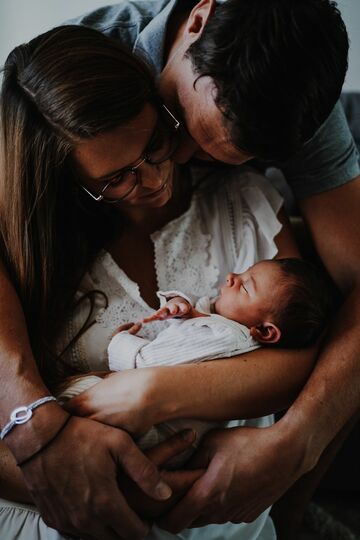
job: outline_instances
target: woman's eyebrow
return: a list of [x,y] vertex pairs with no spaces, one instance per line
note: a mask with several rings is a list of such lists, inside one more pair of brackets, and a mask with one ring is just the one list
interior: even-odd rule
[[142,152],[138,158],[134,160],[129,164],[116,170],[99,177],[95,177],[91,180],[98,181],[105,181],[110,180],[115,176],[122,172],[123,170],[130,169],[136,165],[138,161],[140,161],[145,153],[147,148],[151,142],[158,127],[159,121],[159,116],[150,135],[146,143]]
[[130,166],[126,166],[112,172],[100,177],[97,177],[93,178],[93,180],[98,181],[103,181],[110,180],[115,176],[116,176],[120,173],[125,169],[131,168],[131,164]]

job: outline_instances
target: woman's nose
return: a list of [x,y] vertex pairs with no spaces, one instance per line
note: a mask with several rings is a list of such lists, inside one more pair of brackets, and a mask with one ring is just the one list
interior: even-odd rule
[[144,162],[141,166],[141,170],[139,171],[141,176],[141,182],[142,187],[152,189],[158,187],[162,183],[163,179],[163,174],[159,167],[159,166],[154,165]]

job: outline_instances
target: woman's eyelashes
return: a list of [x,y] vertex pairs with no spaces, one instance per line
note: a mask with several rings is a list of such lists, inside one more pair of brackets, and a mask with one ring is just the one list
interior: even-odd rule
[[249,294],[247,289],[243,283],[241,286],[244,290],[246,293],[247,294]]

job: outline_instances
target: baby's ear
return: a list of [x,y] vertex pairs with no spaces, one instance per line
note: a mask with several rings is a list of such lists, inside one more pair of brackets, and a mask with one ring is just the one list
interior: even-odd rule
[[250,328],[250,333],[253,338],[260,343],[268,344],[271,343],[276,343],[280,340],[281,332],[279,328],[274,324],[270,322],[265,322],[260,325],[254,326]]

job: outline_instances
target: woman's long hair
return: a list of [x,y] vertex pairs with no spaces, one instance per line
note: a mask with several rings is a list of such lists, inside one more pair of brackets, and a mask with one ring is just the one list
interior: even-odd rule
[[[125,124],[139,113],[146,102],[154,98],[156,92],[152,73],[144,62],[135,57],[118,42],[94,30],[77,26],[64,26],[52,30],[13,50],[5,62],[1,98],[0,216],[3,257],[24,309],[33,350],[44,375],[50,370],[46,352],[64,316],[85,269],[118,224],[113,209],[93,202],[78,190],[71,160],[72,150],[77,143],[119,125]],[[126,148],[119,148],[119,152],[126,152]]]

